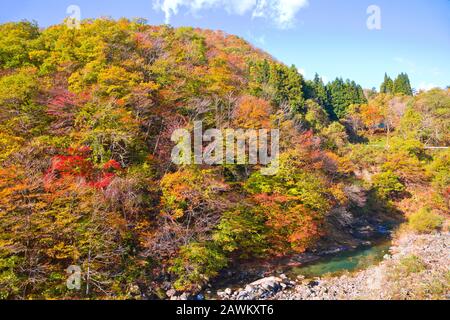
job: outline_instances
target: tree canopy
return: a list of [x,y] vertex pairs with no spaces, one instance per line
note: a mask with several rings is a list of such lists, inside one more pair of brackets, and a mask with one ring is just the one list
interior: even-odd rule
[[[425,213],[443,214],[449,207],[448,154],[428,152],[427,145],[449,145],[449,90],[436,89],[413,96],[408,76],[402,73],[394,82],[387,75],[380,94],[373,91],[369,98],[355,81],[338,78],[326,85],[318,75],[306,81],[295,66],[286,66],[238,37],[221,32],[186,27],[152,26],[141,20],[90,19],[82,21],[80,29],[71,29],[62,24],[40,29],[36,24],[28,22],[0,24],[0,299],[164,298],[168,288],[196,293],[228,266],[246,259],[267,259],[301,253],[322,246],[336,235],[342,212],[360,219],[388,215],[407,206],[426,206]],[[202,121],[205,129],[280,129],[280,169],[272,176],[261,175],[262,164],[178,165],[171,162],[172,133],[178,129],[192,130],[195,121]],[[66,286],[66,268],[75,264],[83,269],[83,291],[71,291]],[[377,138],[382,148],[373,150],[372,144]]]

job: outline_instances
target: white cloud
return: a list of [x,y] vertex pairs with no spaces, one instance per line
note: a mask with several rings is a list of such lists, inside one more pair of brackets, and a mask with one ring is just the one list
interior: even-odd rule
[[297,69],[299,73],[305,77],[306,76],[306,72],[305,69],[301,68],[299,68]]
[[431,69],[430,72],[431,72],[433,76],[440,76],[444,73],[441,70],[435,67]]
[[228,0],[230,1],[225,1],[230,7],[226,9],[231,13],[235,13],[241,15],[243,15],[251,10],[255,6],[257,1],[255,0]]
[[256,4],[257,0],[189,0],[153,0],[153,6],[155,10],[162,10],[165,14],[166,23],[170,23],[171,18],[179,13],[180,8],[184,7],[193,13],[195,13],[201,10],[213,8],[218,7],[223,7],[228,13],[242,15],[251,10]]
[[[407,71],[409,74],[413,74],[417,78],[425,78],[425,77],[431,81],[439,81],[439,77],[442,77],[444,73],[440,68],[436,67],[432,67],[421,64],[417,64],[415,61],[407,59],[400,57],[395,57],[394,60],[396,62],[403,68],[403,71]],[[427,91],[434,88],[440,87],[431,82],[421,82],[417,89]]]
[[160,10],[164,12],[166,23],[170,23],[171,18],[179,13],[180,8],[185,8],[193,13],[195,13],[201,10],[222,7],[230,14],[244,15],[250,12],[253,18],[264,18],[269,19],[278,27],[283,29],[292,27],[295,21],[295,17],[299,10],[308,5],[308,0],[153,0],[153,6],[155,10]]
[[401,65],[403,67],[407,68],[408,73],[415,74],[417,74],[418,69],[417,65],[414,61],[410,60],[401,57],[398,57],[394,58],[394,61]]
[[418,90],[421,91],[428,91],[435,88],[440,87],[432,83],[429,83],[421,82],[418,87]]
[[292,27],[295,20],[295,17],[299,10],[305,7],[309,4],[307,0],[259,0],[252,14],[253,18],[260,17],[268,18],[275,22],[277,26],[283,29]]
[[260,45],[264,46],[266,44],[266,40],[265,35],[263,35],[255,37],[255,42]]

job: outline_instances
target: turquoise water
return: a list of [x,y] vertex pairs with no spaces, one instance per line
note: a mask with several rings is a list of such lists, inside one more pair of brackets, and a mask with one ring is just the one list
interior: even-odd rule
[[[372,266],[377,265],[382,261],[384,256],[389,253],[391,245],[391,241],[386,241],[386,242],[369,247],[357,249],[353,251],[349,251],[333,254],[307,264],[301,267],[293,267],[282,270],[289,278],[294,279],[298,276],[301,275],[308,279],[330,275],[336,276],[345,272],[352,272],[366,269]],[[239,281],[231,279],[225,279],[225,281],[217,282],[214,286],[211,293],[205,293],[206,299],[218,299],[216,293],[219,289],[222,291],[226,288],[230,288],[234,290],[243,287],[244,285],[258,279],[243,279]]]
[[302,275],[308,278],[320,277],[326,275],[336,275],[346,271],[351,272],[365,269],[382,261],[384,256],[389,253],[390,243],[384,243],[368,248],[364,248],[349,252],[344,252],[335,254],[329,257],[323,258],[305,266],[292,268],[287,274],[295,277],[299,275]]

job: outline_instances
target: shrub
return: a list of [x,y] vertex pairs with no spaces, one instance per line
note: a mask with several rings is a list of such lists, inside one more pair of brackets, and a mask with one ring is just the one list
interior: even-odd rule
[[322,130],[322,135],[324,139],[323,144],[324,148],[333,150],[344,147],[348,142],[348,135],[346,132],[345,128],[340,122],[334,122],[326,128]]
[[387,171],[378,174],[373,177],[373,185],[379,197],[383,199],[387,199],[397,195],[405,190],[405,186],[401,182],[398,176],[391,171]]
[[216,244],[220,246],[225,252],[233,253],[238,252],[241,257],[247,257],[252,255],[259,256],[263,254],[267,247],[266,235],[267,231],[264,219],[259,215],[252,212],[250,208],[243,207],[239,207],[233,210],[224,213],[215,233],[214,232],[213,238]]
[[403,257],[400,261],[400,266],[402,270],[402,272],[408,275],[415,273],[420,273],[420,272],[425,270],[426,266],[422,260],[418,257],[414,255],[408,255],[410,256]]
[[178,277],[174,285],[175,289],[182,291],[197,289],[201,289],[201,286],[217,275],[219,271],[227,266],[228,260],[222,251],[210,243],[202,244],[204,243],[193,242],[181,248],[179,255],[172,261],[172,265],[169,270]]
[[433,187],[441,193],[444,194],[446,189],[448,189],[450,185],[450,148],[445,151],[437,153],[432,162],[427,168],[430,175],[433,177],[432,182]]
[[409,224],[412,229],[420,233],[430,233],[442,227],[444,220],[444,218],[437,214],[434,214],[429,208],[423,208],[418,211],[409,217]]
[[317,132],[325,128],[329,125],[329,119],[325,109],[321,107],[318,103],[313,100],[307,100],[306,103],[307,112],[305,116],[305,119],[309,124],[314,131]]
[[280,168],[275,176],[264,176],[259,172],[254,173],[248,180],[244,187],[246,191],[253,195],[254,207],[253,211],[265,219],[265,223],[268,228],[268,239],[270,246],[268,252],[278,255],[293,253],[302,253],[307,249],[320,237],[323,219],[334,203],[330,196],[330,190],[325,177],[318,169],[323,164],[311,163],[307,161],[300,150],[295,150],[280,155]]

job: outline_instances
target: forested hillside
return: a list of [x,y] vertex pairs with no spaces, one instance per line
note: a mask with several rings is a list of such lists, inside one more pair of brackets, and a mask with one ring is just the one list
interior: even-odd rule
[[[142,20],[119,20],[100,19],[83,21],[80,29],[70,29],[64,24],[42,29],[30,22],[8,23],[0,26],[0,299],[62,298],[164,298],[168,288],[195,293],[227,267],[244,261],[274,258],[306,252],[323,239],[333,240],[336,236],[330,221],[341,221],[342,212],[349,212],[364,219],[381,216],[395,220],[408,220],[407,227],[420,233],[446,227],[450,203],[450,150],[442,147],[450,146],[450,90],[437,89],[413,95],[407,74],[401,74],[395,82],[387,76],[380,92],[365,90],[353,81],[340,79],[325,84],[319,76],[306,81],[295,66],[288,67],[238,37],[216,31],[148,25]],[[280,129],[280,169],[274,176],[263,176],[258,165],[176,165],[171,162],[172,134],[178,128],[192,129],[197,120],[203,121],[204,128]],[[68,290],[66,268],[77,264],[83,271],[82,291]]]

